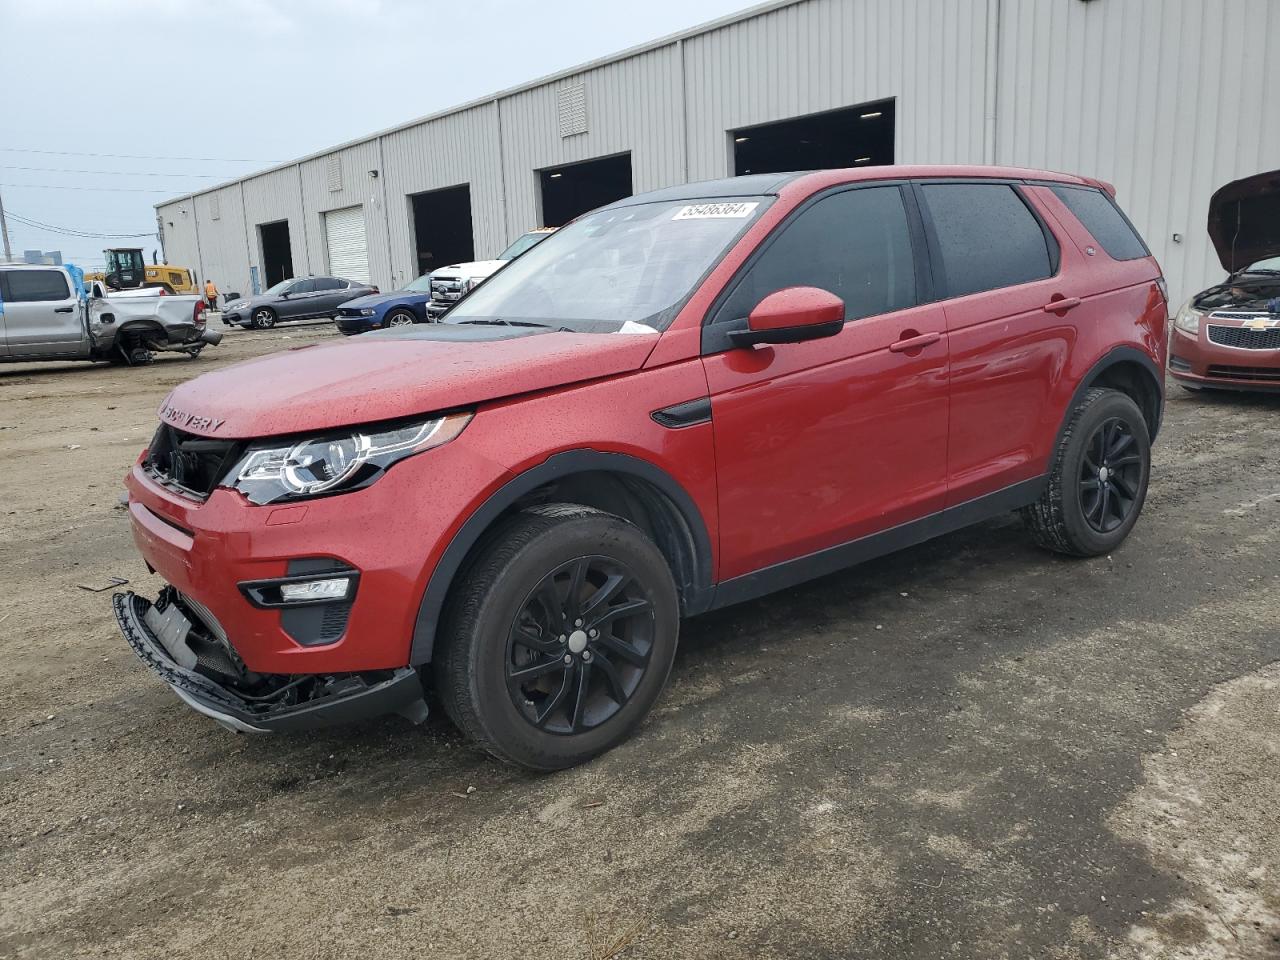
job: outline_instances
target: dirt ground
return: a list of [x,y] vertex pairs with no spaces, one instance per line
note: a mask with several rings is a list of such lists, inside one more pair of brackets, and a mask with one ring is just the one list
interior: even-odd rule
[[1071,562],[1036,551],[1013,518],[986,524],[839,575],[686,623],[668,693],[634,740],[584,768],[541,778],[515,772],[468,750],[439,714],[417,729],[396,718],[312,737],[237,737],[189,710],[136,660],[112,624],[110,593],[78,589],[119,575],[154,593],[118,505],[122,476],[152,431],[156,407],[174,383],[241,358],[334,334],[324,326],[235,333],[197,361],[165,358],[142,370],[68,365],[0,367],[0,552],[0,956],[25,958],[346,957],[1254,958],[1280,955],[1280,397],[1193,397],[1173,387],[1146,511],[1131,539],[1113,557]]

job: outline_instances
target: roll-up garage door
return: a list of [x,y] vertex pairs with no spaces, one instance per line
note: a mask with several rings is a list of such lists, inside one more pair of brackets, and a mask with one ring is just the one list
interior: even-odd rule
[[368,284],[370,279],[368,257],[366,227],[362,206],[357,206],[326,212],[325,219],[330,275]]

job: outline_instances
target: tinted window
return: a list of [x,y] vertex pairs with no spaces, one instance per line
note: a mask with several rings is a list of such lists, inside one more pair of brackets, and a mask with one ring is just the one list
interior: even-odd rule
[[1054,271],[1045,234],[1038,221],[1012,187],[1005,184],[952,183],[948,184],[926,184],[922,188],[933,222],[939,244],[946,284],[946,295],[951,297],[1020,284],[1049,277]]
[[26,302],[57,301],[69,299],[71,295],[66,275],[62,271],[46,270],[14,270],[6,272],[8,290],[7,299],[14,302]]
[[826,290],[844,299],[847,319],[871,316],[914,305],[917,301],[914,261],[905,209],[899,187],[880,187],[844,191],[819,200],[802,212],[763,252],[716,315],[717,322],[745,318],[765,296],[788,286],[812,286]]
[[315,289],[319,291],[342,289],[346,287],[346,282],[335,278],[317,278],[315,281]]
[[290,288],[289,292],[293,294],[297,294],[314,292],[316,288],[316,284],[314,280],[300,280]]
[[1100,191],[1095,189],[1064,186],[1052,186],[1051,190],[1067,207],[1109,255],[1115,260],[1127,260],[1147,257],[1149,253],[1143,242],[1110,199]]

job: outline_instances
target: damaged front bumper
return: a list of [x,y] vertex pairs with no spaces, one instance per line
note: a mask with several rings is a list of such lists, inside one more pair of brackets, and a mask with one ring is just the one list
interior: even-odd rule
[[410,667],[359,674],[304,675],[290,676],[253,674],[245,670],[231,645],[205,622],[201,612],[170,587],[155,604],[131,592],[114,594],[113,601],[118,627],[138,657],[193,709],[238,732],[282,732],[314,729],[398,712],[417,724],[428,715],[418,672]]

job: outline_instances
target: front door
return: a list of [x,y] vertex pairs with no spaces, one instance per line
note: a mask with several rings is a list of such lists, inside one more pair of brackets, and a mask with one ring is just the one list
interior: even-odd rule
[[[923,234],[911,223],[902,188],[894,184],[841,189],[812,201],[767,241],[711,318],[711,324],[740,322],[765,295],[788,286],[817,286],[843,298],[848,322],[838,336],[800,343],[722,350],[703,358],[711,397],[719,494],[721,581],[844,544],[941,510],[946,492],[948,408],[948,347],[944,314],[938,305],[920,305],[922,283],[916,266],[923,261]],[[706,340],[715,344],[714,325]],[[904,340],[920,344],[903,350]]]
[[72,289],[67,273],[60,269],[18,269],[0,271],[1,295],[4,301],[4,324],[5,342],[9,356],[78,356],[85,348],[86,336],[78,293]]
[[280,300],[277,308],[281,318],[294,319],[299,319],[311,316],[313,312],[314,299],[316,295],[315,279],[303,279],[294,282],[288,290],[288,297]]

